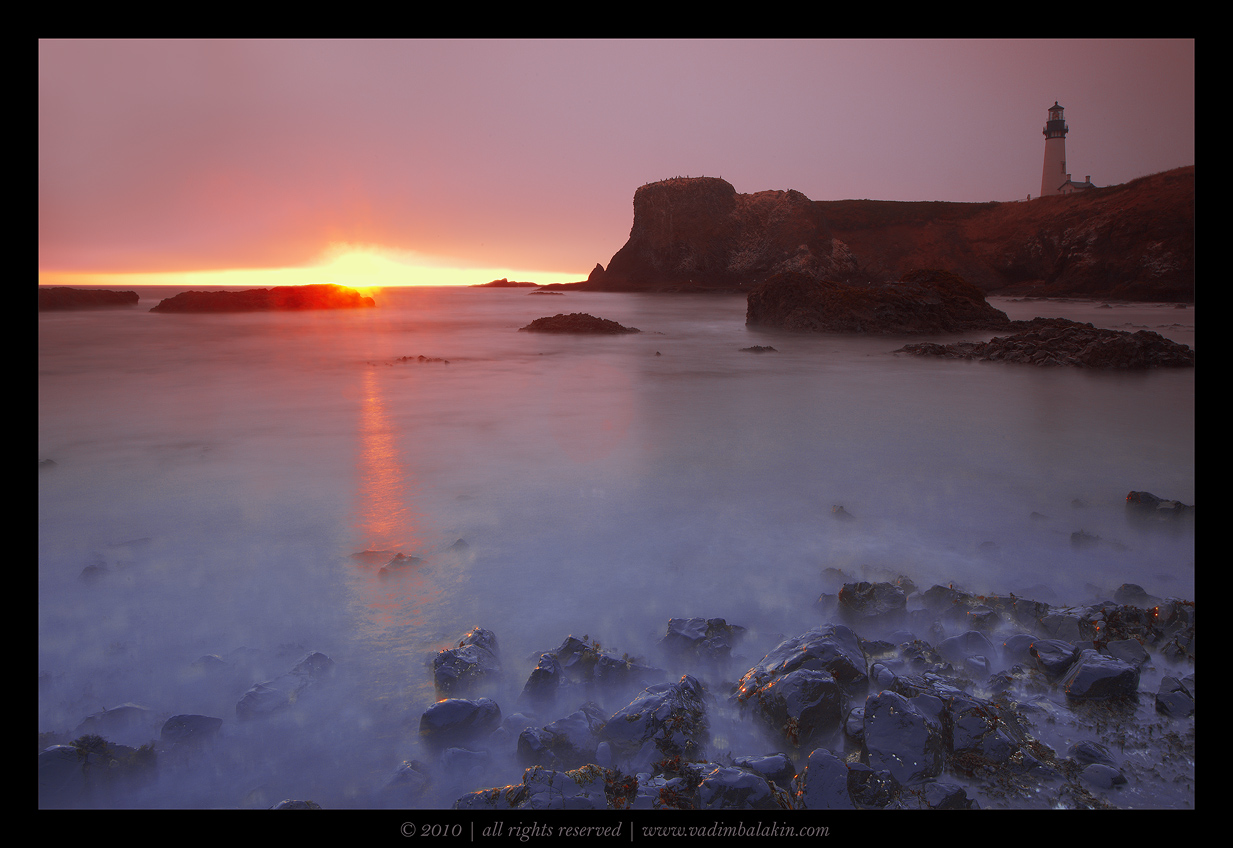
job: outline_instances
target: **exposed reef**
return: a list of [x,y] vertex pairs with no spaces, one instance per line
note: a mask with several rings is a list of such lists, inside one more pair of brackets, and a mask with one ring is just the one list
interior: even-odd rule
[[620,334],[641,332],[636,328],[626,327],[614,321],[596,317],[585,313],[559,314],[553,316],[537,318],[519,331],[552,333],[599,334]]
[[333,284],[317,284],[298,286],[280,286],[269,289],[253,289],[241,291],[187,291],[163,300],[149,311],[165,313],[217,313],[263,311],[292,311],[375,307],[375,301],[351,288]]
[[852,284],[816,279],[802,272],[787,272],[776,275],[749,293],[746,320],[748,326],[800,331],[882,334],[931,334],[1009,328],[1012,323],[1005,313],[988,304],[982,291],[956,275],[944,271],[928,270],[908,273],[896,284]]
[[1162,367],[1195,367],[1195,352],[1186,345],[1174,342],[1148,329],[1134,332],[1097,328],[1092,325],[1058,318],[1037,318],[1027,322],[1013,322],[1016,327],[1027,325],[1027,329],[1009,336],[996,337],[986,342],[958,342],[945,345],[925,342],[906,345],[895,352],[955,359],[1015,362],[1045,367],[1056,366],[1084,367],[1111,370],[1138,370]]
[[38,311],[55,311],[127,307],[137,306],[139,295],[133,291],[121,291],[94,289],[77,289],[69,287],[38,288]]

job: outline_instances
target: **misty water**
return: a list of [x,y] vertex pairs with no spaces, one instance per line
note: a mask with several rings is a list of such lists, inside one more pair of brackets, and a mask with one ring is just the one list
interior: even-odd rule
[[[508,714],[539,653],[582,635],[615,652],[650,657],[671,617],[721,617],[750,631],[740,653],[751,665],[780,640],[822,623],[814,599],[839,587],[836,569],[858,580],[906,575],[922,589],[939,582],[978,592],[1010,592],[1055,604],[1077,603],[1134,582],[1156,596],[1194,599],[1194,534],[1145,533],[1125,521],[1124,500],[1130,489],[1195,503],[1194,369],[1117,373],[928,359],[892,353],[915,338],[777,334],[746,329],[744,298],[427,288],[377,291],[373,310],[225,315],[153,314],[147,309],[176,290],[144,289],[137,309],[39,314],[39,459],[56,463],[39,475],[39,730],[69,739],[87,715],[135,702],[159,718],[194,713],[223,718],[222,744],[204,761],[167,767],[120,803],[140,807],[266,807],[284,798],[310,798],[328,807],[394,805],[382,788],[403,760],[426,757],[415,736],[419,716],[435,699],[429,661],[475,625],[496,632],[508,681],[501,708]],[[1053,314],[1121,329],[1148,328],[1194,347],[1194,308],[991,299],[1014,319]],[[310,650],[336,661],[335,677],[300,711],[259,721],[236,722],[235,704],[250,686],[286,672]],[[623,336],[558,336],[517,331],[534,317],[584,311],[643,331]],[[518,781],[522,768],[500,760],[483,771],[443,778],[421,805],[447,805],[464,791]],[[363,551],[398,552],[424,560],[392,578],[378,575],[386,554],[352,557]],[[114,740],[135,746],[157,737],[157,725]],[[1070,535],[1080,529],[1102,543],[1076,549]],[[837,504],[856,520],[834,519]]]

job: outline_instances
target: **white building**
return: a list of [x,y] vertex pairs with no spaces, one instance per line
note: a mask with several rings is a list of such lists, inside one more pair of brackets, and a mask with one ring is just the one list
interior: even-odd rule
[[1056,100],[1054,105],[1048,109],[1049,118],[1044,128],[1043,133],[1046,139],[1040,196],[1048,196],[1062,194],[1069,194],[1096,187],[1091,183],[1090,176],[1086,176],[1083,182],[1074,181],[1067,171],[1065,140],[1068,129],[1064,119],[1063,109]]

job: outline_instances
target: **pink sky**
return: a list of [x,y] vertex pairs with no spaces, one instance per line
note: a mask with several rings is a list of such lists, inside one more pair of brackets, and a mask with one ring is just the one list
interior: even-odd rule
[[1012,201],[1039,192],[1047,110],[1056,100],[1066,109],[1068,170],[1103,187],[1194,162],[1194,40],[382,41],[43,41],[39,45],[39,271],[135,272],[300,266],[315,263],[332,243],[372,246],[391,254],[479,268],[506,267],[582,280],[597,261],[605,265],[629,236],[633,192],[640,184],[679,175],[723,176],[740,192],[795,188],[813,199]]

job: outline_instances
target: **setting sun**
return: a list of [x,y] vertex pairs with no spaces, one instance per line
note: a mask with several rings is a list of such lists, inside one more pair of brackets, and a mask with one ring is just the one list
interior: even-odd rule
[[39,272],[39,285],[74,286],[90,285],[123,288],[153,285],[192,288],[231,287],[267,288],[278,286],[335,283],[363,291],[382,288],[414,286],[465,286],[482,284],[500,278],[545,284],[581,281],[586,273],[561,273],[499,267],[465,267],[453,260],[406,251],[385,249],[379,246],[334,243],[324,250],[316,263],[301,267],[218,269],[211,270],[125,273],[77,272]]

